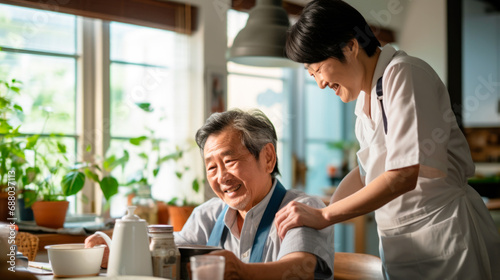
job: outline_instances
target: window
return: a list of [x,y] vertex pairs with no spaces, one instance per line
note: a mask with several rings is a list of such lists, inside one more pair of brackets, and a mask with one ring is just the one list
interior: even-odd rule
[[[21,132],[29,135],[41,133],[45,135],[56,133],[67,146],[68,155],[73,161],[80,160],[88,144],[92,145],[93,152],[102,157],[110,153],[119,156],[127,149],[131,157],[124,171],[116,170],[120,183],[124,183],[145,165],[140,160],[140,155],[147,147],[138,148],[129,144],[131,138],[147,135],[153,130],[163,150],[174,150],[178,146],[192,146],[194,135],[189,117],[192,109],[190,101],[192,92],[189,87],[189,36],[174,32],[115,22],[110,22],[47,11],[0,4],[0,78],[22,80],[24,87],[18,101],[24,109],[25,117]],[[163,165],[153,188],[153,197],[162,200],[168,200],[174,196],[191,197],[193,201],[199,201],[201,197],[182,190],[174,173],[179,167],[174,162]],[[87,186],[84,192],[89,201],[74,200],[71,204],[71,213],[99,211],[100,207],[94,208],[93,203],[99,204],[102,195],[98,186]],[[124,195],[128,190],[121,187],[120,194],[112,199],[111,216],[122,216],[125,211]],[[190,161],[192,172],[201,171],[201,159]],[[136,103],[149,103],[154,110],[149,113],[139,108]],[[199,158],[198,150],[194,149],[190,152]],[[189,152],[185,157],[192,158]]]
[[[73,16],[0,4],[0,20],[2,27],[0,31],[0,78],[10,80],[14,78],[23,82],[23,94],[17,97],[16,101],[24,109],[25,117],[24,124],[19,131],[25,134],[41,134],[43,139],[53,133],[57,133],[59,140],[66,145],[67,156],[76,159],[78,134],[77,123],[77,64],[80,57],[77,51],[77,18]],[[70,212],[75,213],[75,203],[71,203]],[[34,162],[34,155],[27,155],[29,161]],[[61,178],[50,178],[55,181]]]

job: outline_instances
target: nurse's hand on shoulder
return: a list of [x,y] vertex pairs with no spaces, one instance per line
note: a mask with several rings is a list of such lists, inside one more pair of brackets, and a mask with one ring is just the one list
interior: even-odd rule
[[225,257],[225,267],[224,278],[225,280],[238,279],[246,279],[248,274],[245,271],[246,266],[245,265],[242,261],[237,258],[235,254],[229,251],[225,250],[219,250],[209,253],[212,255],[217,255]]
[[294,201],[292,201],[285,206],[276,213],[275,220],[276,226],[280,237],[282,240],[285,236],[288,230],[296,227],[305,226],[310,227],[316,229],[322,229],[330,225],[328,221],[324,218],[322,209],[313,208],[305,204]]

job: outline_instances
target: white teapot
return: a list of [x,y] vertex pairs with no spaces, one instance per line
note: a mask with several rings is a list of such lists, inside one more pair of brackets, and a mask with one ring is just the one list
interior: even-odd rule
[[149,238],[147,234],[147,224],[145,220],[140,218],[134,214],[136,206],[128,206],[128,213],[120,219],[116,220],[115,226],[113,232],[113,241],[105,233],[98,231],[95,233],[104,238],[110,251],[107,273],[107,276],[130,275],[153,276],[151,254],[149,248]]

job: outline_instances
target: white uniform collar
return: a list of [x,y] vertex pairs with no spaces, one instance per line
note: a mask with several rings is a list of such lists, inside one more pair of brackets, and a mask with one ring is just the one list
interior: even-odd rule
[[[391,61],[393,57],[397,50],[389,44],[387,44],[381,49],[381,53],[378,59],[375,69],[372,81],[372,94],[376,89],[376,84],[378,80],[383,74],[386,68]],[[355,115],[359,117],[363,115],[363,110],[365,102],[366,94],[367,93],[361,92],[356,102],[355,111]]]

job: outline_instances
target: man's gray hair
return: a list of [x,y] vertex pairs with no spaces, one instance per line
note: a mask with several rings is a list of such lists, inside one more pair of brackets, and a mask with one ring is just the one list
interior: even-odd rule
[[[272,123],[262,111],[255,109],[245,112],[239,109],[233,109],[225,112],[212,114],[206,121],[204,125],[196,132],[196,141],[200,149],[203,157],[204,146],[207,140],[210,135],[219,133],[229,127],[236,129],[241,133],[241,137],[242,143],[258,161],[260,152],[265,145],[272,142],[276,153],[277,145],[277,137],[275,129]],[[278,160],[276,157],[276,164],[271,175],[273,178],[280,174],[278,168]]]

